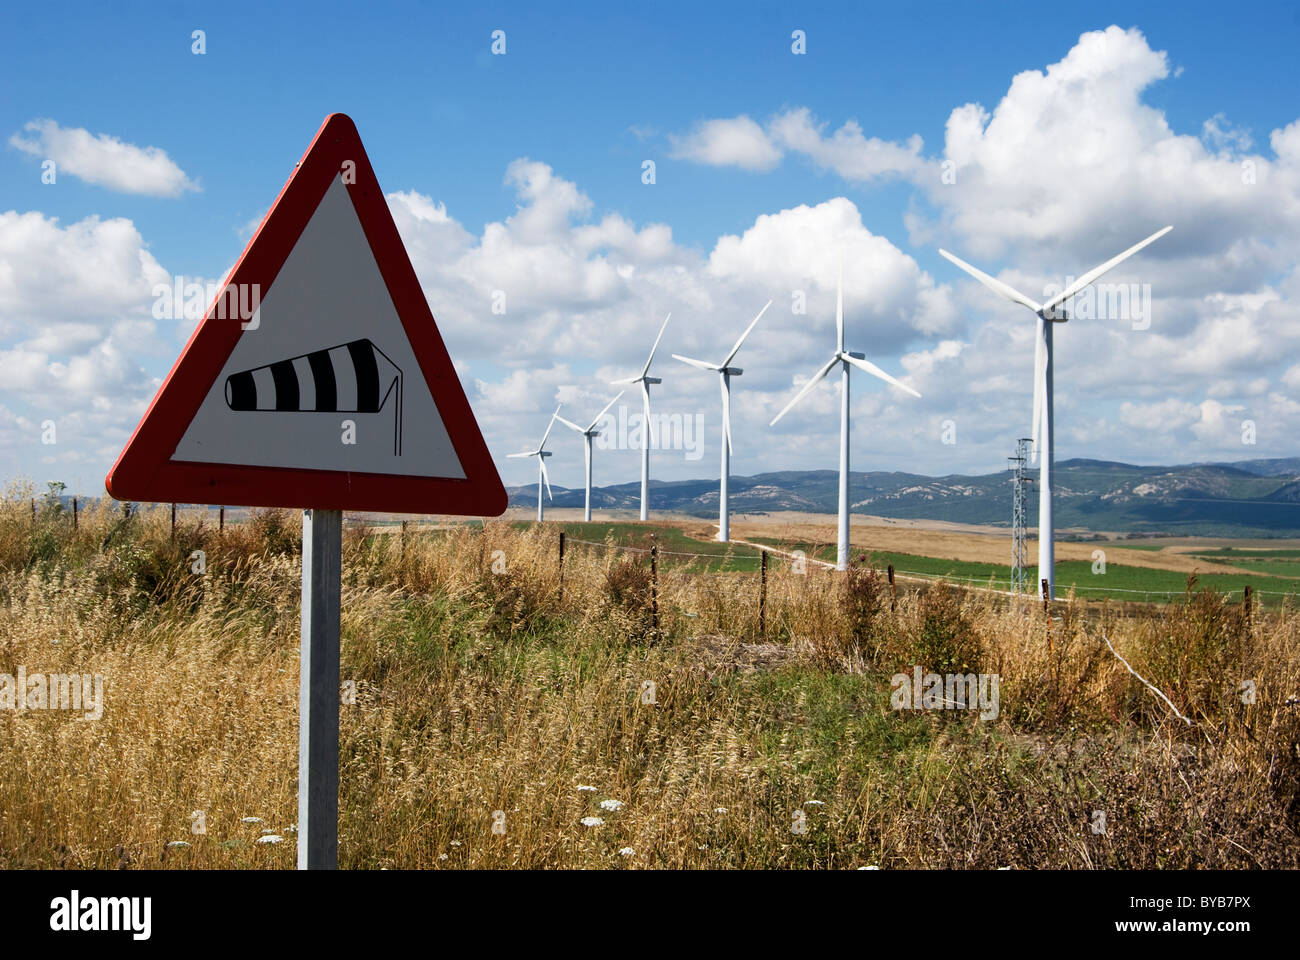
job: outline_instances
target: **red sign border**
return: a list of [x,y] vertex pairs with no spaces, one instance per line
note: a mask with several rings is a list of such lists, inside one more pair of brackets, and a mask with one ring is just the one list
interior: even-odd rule
[[343,113],[328,116],[233,269],[228,285],[258,284],[264,297],[325,194],[348,160],[354,162],[355,182],[345,184],[371,250],[465,474],[465,479],[413,477],[400,475],[174,461],[171,456],[241,336],[240,318],[217,319],[220,293],[188,342],[105,480],[107,492],[117,500],[481,516],[497,516],[505,512],[507,496],[352,120]]

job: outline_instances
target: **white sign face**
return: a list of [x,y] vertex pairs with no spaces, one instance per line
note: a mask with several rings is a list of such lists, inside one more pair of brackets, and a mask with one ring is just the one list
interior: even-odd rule
[[260,308],[241,335],[221,373],[200,406],[170,459],[176,461],[461,479],[466,477],[411,347],[342,179],[336,176],[269,290],[261,291]]

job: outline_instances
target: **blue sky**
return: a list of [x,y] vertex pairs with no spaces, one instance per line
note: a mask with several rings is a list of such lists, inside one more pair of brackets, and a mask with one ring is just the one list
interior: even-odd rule
[[[577,418],[604,405],[604,380],[640,362],[666,307],[675,311],[667,352],[720,353],[769,296],[779,304],[756,335],[738,403],[736,472],[835,465],[834,391],[775,435],[765,425],[826,353],[830,274],[807,272],[808,319],[789,316],[794,278],[766,283],[761,254],[783,263],[780,244],[837,246],[843,225],[891,246],[874,267],[916,270],[912,290],[849,287],[850,335],[889,371],[910,374],[926,399],[908,408],[904,394],[855,386],[855,469],[992,470],[1004,464],[1011,438],[1026,432],[1030,355],[1026,318],[970,282],[936,254],[945,245],[992,273],[1033,285],[1085,269],[1171,221],[1176,229],[1128,280],[1151,283],[1162,315],[1181,318],[1126,348],[1113,322],[1105,350],[1074,329],[1060,339],[1057,455],[1161,462],[1292,455],[1300,376],[1273,328],[1295,313],[1296,162],[1270,138],[1296,121],[1298,13],[1293,5],[1115,4],[658,4],[618,11],[606,4],[480,5],[449,11],[423,4],[183,4],[119,6],[56,3],[8,9],[0,36],[0,212],[43,219],[0,222],[0,321],[0,473],[63,479],[93,491],[189,332],[184,324],[150,323],[147,276],[129,276],[131,237],[67,237],[85,218],[125,221],[164,273],[215,279],[227,271],[325,115],[340,110],[354,117],[384,190],[442,211],[433,221],[394,213],[409,245],[446,253],[446,263],[412,256],[507,482],[527,480],[531,468],[499,457],[528,443],[558,400]],[[67,173],[43,185],[40,161],[54,143],[26,125],[39,120],[161,152],[194,188],[159,197]],[[945,141],[954,111],[973,103],[992,116],[1025,70],[1043,72],[1073,55],[1071,75],[1012,104],[1028,130],[986,128],[983,146],[966,158],[988,199],[935,190],[929,172],[957,149]],[[662,403],[706,418],[703,462],[664,452],[656,476],[701,476],[716,471],[716,389],[702,376],[668,366]],[[712,154],[691,137],[711,121],[753,118],[758,155]],[[616,216],[638,233],[657,223],[671,229],[671,245],[575,242],[575,231]],[[972,228],[1008,209],[1053,211],[1060,233]],[[1178,366],[1217,332],[1229,340],[1272,345],[1207,366]],[[1255,156],[1269,172],[1239,205],[1212,182]],[[489,288],[524,290],[505,326],[474,328]],[[913,163],[855,166],[864,139],[902,149],[919,136]],[[597,483],[634,479],[636,453],[612,450]],[[818,140],[803,150],[773,120],[801,112]],[[738,253],[751,268],[720,258],[720,237],[748,237],[763,217],[775,218]],[[510,270],[549,272],[590,286],[581,296],[557,297],[545,276],[516,277]],[[581,458],[577,438],[553,471],[557,483],[578,484]],[[555,202],[559,211],[525,237],[519,211]],[[36,440],[47,415],[68,424],[55,451]],[[836,155],[817,152],[849,121],[861,132]],[[502,257],[484,242],[494,224],[518,234]],[[74,279],[56,279],[56,256],[82,258]],[[935,441],[945,418],[959,425],[956,445]],[[1241,420],[1259,421],[1257,443],[1240,444]],[[598,269],[622,263],[624,285],[604,282]],[[492,30],[506,31],[507,55],[489,53]],[[807,31],[807,54],[791,54],[791,30]],[[1081,44],[1081,36],[1119,27],[1107,44]],[[823,213],[799,225],[781,214],[803,208]],[[1151,170],[1173,152],[1182,156],[1163,179]],[[192,30],[205,30],[206,54],[191,53]],[[656,161],[656,183],[640,182],[645,159]],[[1076,159],[1113,142],[1114,158]],[[1045,197],[1053,188],[1072,200],[1058,209]],[[1015,176],[1006,151],[1034,175]],[[100,264],[95,244],[118,244]]]

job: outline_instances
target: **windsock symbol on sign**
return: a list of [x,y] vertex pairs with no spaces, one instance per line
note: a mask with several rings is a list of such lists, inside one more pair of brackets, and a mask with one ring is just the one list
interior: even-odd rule
[[232,411],[379,413],[384,409],[390,397],[394,397],[394,455],[401,456],[403,371],[369,339],[363,338],[340,345],[285,359],[228,375],[225,386],[225,401]]

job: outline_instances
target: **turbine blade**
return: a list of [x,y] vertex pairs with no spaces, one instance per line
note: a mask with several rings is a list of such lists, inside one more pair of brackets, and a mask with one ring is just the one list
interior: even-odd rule
[[538,448],[539,451],[543,449],[546,442],[553,427],[555,421],[562,406],[562,404],[557,406],[556,410],[548,424],[547,428],[541,441]]
[[737,340],[731,351],[721,365],[724,368],[728,366],[735,357],[746,338],[767,310],[771,305],[773,301],[770,299]]
[[1033,413],[1031,439],[1031,462],[1035,462],[1037,458],[1044,412],[1046,361],[1046,320],[1040,316],[1037,320],[1034,370]]
[[1045,308],[1005,283],[992,277],[944,250],[940,248],[939,253],[955,265],[988,287],[1015,302],[1022,304],[1036,313]]
[[1172,224],[1163,228],[1117,256],[1084,274],[1055,297],[1043,304],[1041,309],[1046,311],[1070,298],[1076,293],[1122,262],[1172,230]]
[[909,393],[918,398],[922,397],[917,391],[896,379],[879,367],[869,361],[845,354],[844,359],[855,366]]
[[841,247],[839,258],[839,267],[837,291],[836,321],[837,329],[837,350],[842,352],[844,348],[843,296],[843,251]]
[[630,377],[628,378],[624,378],[608,381],[613,385],[631,385],[640,382],[641,377]]
[[722,400],[722,407],[723,429],[728,451],[729,453],[733,452],[731,426],[729,387],[726,376],[720,376]]
[[531,451],[527,452],[506,454],[508,458],[523,458],[536,456],[538,451]]
[[717,365],[675,354],[672,354],[672,357],[689,365],[712,372],[720,370],[723,365]]
[[557,414],[554,419],[568,427],[580,433],[584,432],[580,426]]
[[587,429],[594,430],[596,426],[603,417],[608,411],[621,397],[626,391],[620,391],[602,410],[593,420],[591,424]]
[[671,316],[669,312],[657,336],[642,373],[642,377],[647,376],[659,344]]
[[545,459],[539,457],[539,462],[540,470],[546,489],[548,499],[553,500],[553,497],[549,480],[549,474],[545,463]]
[[821,381],[840,360],[840,356],[836,355],[814,374],[780,413],[771,421],[770,426],[774,425],[810,391],[815,385]]

